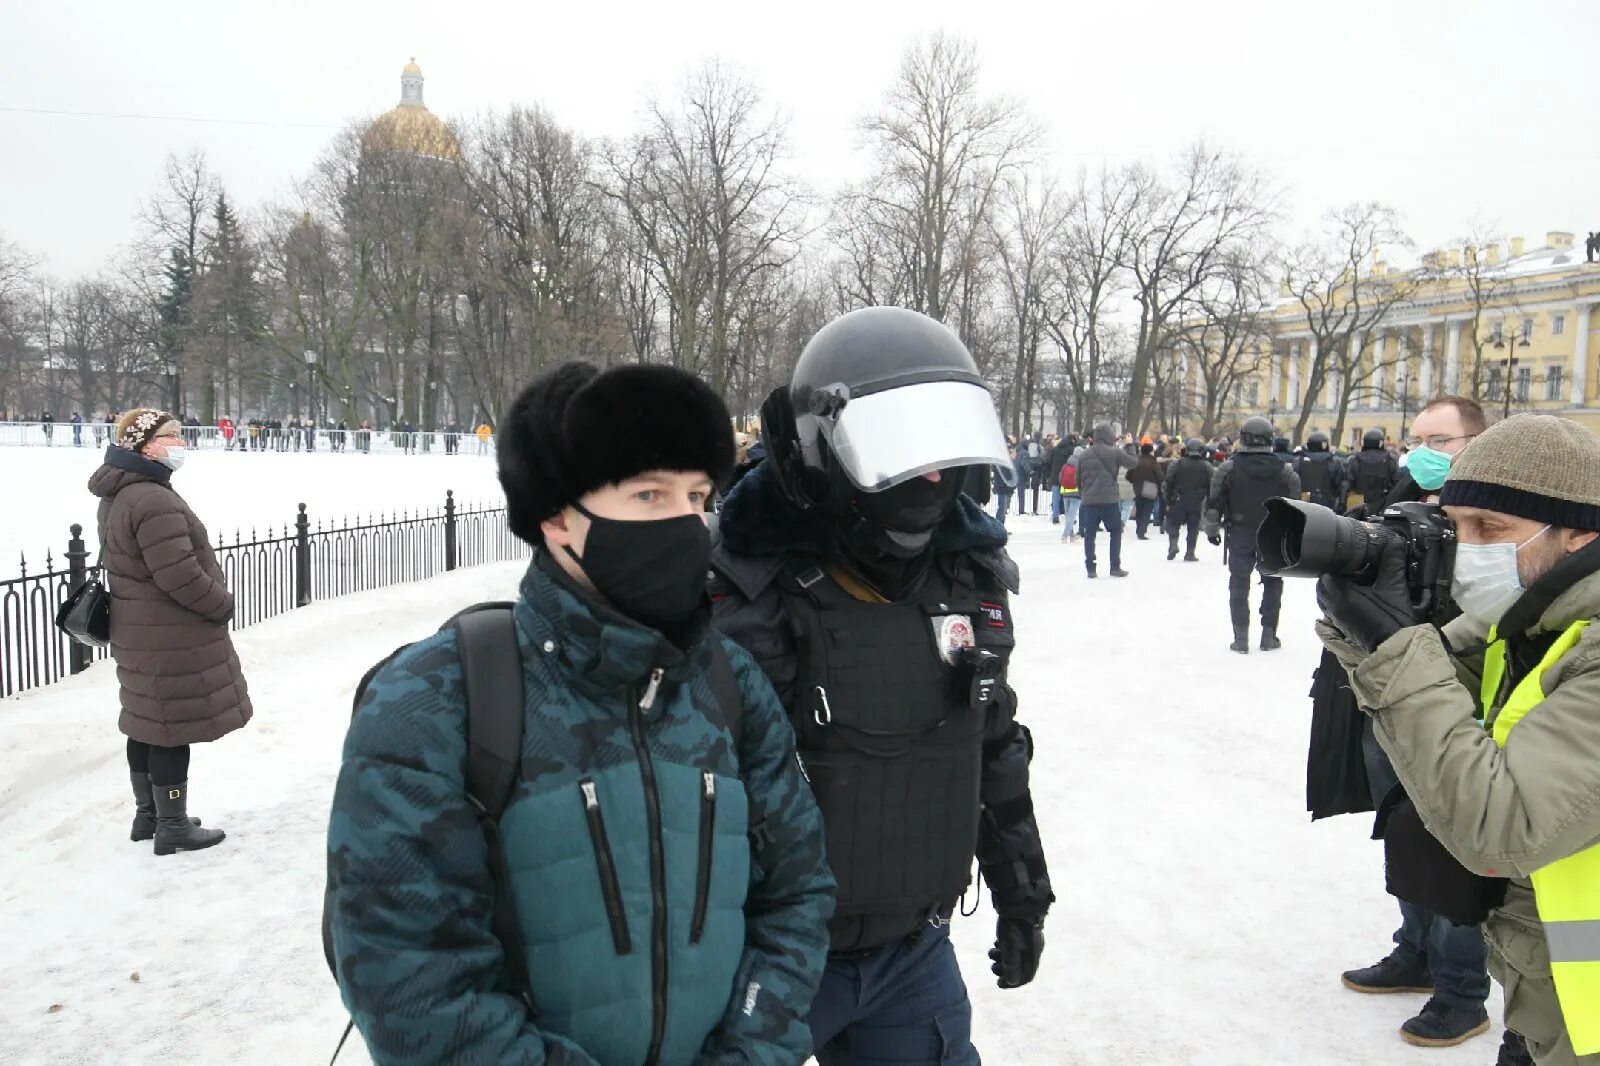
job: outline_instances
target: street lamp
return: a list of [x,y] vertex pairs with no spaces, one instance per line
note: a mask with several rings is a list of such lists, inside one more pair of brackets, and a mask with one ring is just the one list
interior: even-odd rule
[[[1512,375],[1520,361],[1516,356],[1508,354],[1505,358],[1506,370],[1502,386],[1504,393],[1503,418],[1509,418],[1512,392]],[[1493,334],[1493,347],[1499,351],[1513,351],[1517,348],[1530,348],[1531,343],[1525,334],[1510,342],[1508,347],[1503,323]]]
[[307,369],[308,390],[307,395],[307,412],[313,424],[316,424],[314,372],[318,356],[313,350],[304,350],[304,358]]

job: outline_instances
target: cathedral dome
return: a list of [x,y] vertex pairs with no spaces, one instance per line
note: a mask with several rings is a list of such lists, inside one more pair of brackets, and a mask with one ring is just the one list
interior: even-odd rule
[[402,97],[396,107],[377,118],[362,136],[362,149],[364,154],[402,153],[454,162],[460,159],[459,145],[455,136],[444,122],[427,109],[423,101],[423,74],[413,58],[402,71]]

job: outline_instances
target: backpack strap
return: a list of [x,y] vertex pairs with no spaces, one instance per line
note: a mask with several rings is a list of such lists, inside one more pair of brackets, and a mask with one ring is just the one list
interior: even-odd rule
[[[707,678],[723,719],[732,737],[736,758],[740,755],[742,744],[742,698],[732,664],[722,643],[723,637],[714,630],[709,633],[709,660],[707,668]],[[752,855],[758,854],[771,839],[770,831],[747,782],[745,791],[747,798],[747,829]]]
[[464,611],[449,622],[455,629],[467,706],[466,796],[477,812],[485,840],[494,891],[491,926],[503,952],[507,985],[526,1005],[531,1019],[539,1017],[532,994],[499,823],[520,773],[524,710],[522,661],[511,608],[509,603],[488,603]]

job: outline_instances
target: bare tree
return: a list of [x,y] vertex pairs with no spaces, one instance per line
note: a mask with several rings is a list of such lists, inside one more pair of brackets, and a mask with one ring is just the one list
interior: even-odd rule
[[[1442,282],[1459,284],[1472,316],[1467,325],[1471,347],[1471,369],[1460,390],[1475,400],[1484,400],[1485,370],[1484,349],[1503,333],[1501,324],[1506,316],[1518,310],[1515,279],[1498,259],[1492,262],[1487,253],[1489,248],[1498,247],[1502,239],[1492,228],[1481,222],[1475,222],[1466,237],[1450,242],[1448,263],[1441,253],[1434,253],[1427,267],[1432,276]],[[1491,308],[1497,309],[1497,321],[1491,333],[1485,320]]]
[[1001,197],[998,223],[993,236],[994,254],[998,258],[1007,314],[1013,326],[1015,342],[1014,380],[1016,387],[1009,413],[1012,432],[1019,434],[1031,428],[1041,341],[1045,336],[1046,294],[1051,266],[1069,222],[1063,212],[1059,188],[1051,178],[1018,169],[1007,178]]
[[959,291],[1003,179],[1036,143],[1039,134],[1016,101],[979,95],[979,64],[974,46],[967,42],[938,33],[910,47],[882,108],[863,121],[862,130],[872,150],[877,170],[873,179],[847,196],[841,207],[856,225],[879,233],[867,244],[901,258],[905,305],[943,321]]
[[1295,439],[1302,440],[1319,398],[1332,377],[1338,410],[1334,439],[1341,439],[1351,400],[1381,386],[1383,368],[1402,358],[1398,350],[1388,355],[1382,365],[1372,365],[1366,360],[1371,331],[1397,305],[1415,294],[1423,276],[1420,272],[1392,273],[1378,266],[1377,252],[1387,246],[1410,247],[1410,242],[1394,209],[1375,202],[1353,204],[1328,214],[1321,238],[1305,241],[1284,253],[1281,264],[1287,291],[1299,305],[1313,349],[1302,380],[1301,410],[1295,429]]
[[1125,219],[1125,265],[1131,274],[1139,315],[1125,414],[1126,425],[1137,429],[1145,411],[1145,393],[1152,365],[1177,314],[1194,293],[1221,272],[1232,255],[1258,238],[1273,219],[1273,204],[1264,180],[1256,171],[1231,156],[1197,143],[1184,153],[1170,181],[1135,163],[1122,179],[1132,186],[1132,206]]
[[1200,435],[1208,439],[1222,426],[1229,407],[1244,385],[1258,374],[1271,351],[1272,339],[1266,258],[1245,249],[1228,258],[1221,274],[1195,294],[1181,324],[1174,331],[1174,338],[1186,357],[1187,367],[1196,382],[1201,420]]

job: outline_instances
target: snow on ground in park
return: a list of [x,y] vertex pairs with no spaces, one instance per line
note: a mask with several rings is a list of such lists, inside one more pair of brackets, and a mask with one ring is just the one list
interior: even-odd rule
[[[172,481],[216,540],[223,534],[231,544],[236,530],[265,532],[270,526],[280,536],[284,525],[293,525],[299,503],[306,503],[312,520],[334,521],[359,515],[443,507],[447,490],[453,490],[459,504],[483,502],[497,507],[503,502],[493,457],[475,455],[476,445],[463,442],[463,453],[455,456],[342,453],[226,452],[211,448],[191,449],[185,465]],[[86,489],[87,479],[101,463],[104,448],[6,448],[8,495],[14,502],[0,521],[0,581],[16,575],[19,555],[26,555],[30,573],[41,571],[46,549],[59,561],[74,523],[84,525],[89,552],[96,549],[94,525],[97,501]]]
[[[975,1040],[993,1066],[1144,1064],[1465,1064],[1491,1061],[1499,1035],[1499,990],[1490,1004],[1496,1030],[1452,1051],[1421,1051],[1399,1041],[1396,1028],[1422,1005],[1423,996],[1359,996],[1340,987],[1339,971],[1383,957],[1398,914],[1382,888],[1381,854],[1361,817],[1310,825],[1302,809],[1309,675],[1317,657],[1310,583],[1288,583],[1281,653],[1231,655],[1221,552],[1202,543],[1203,563],[1166,562],[1162,540],[1126,545],[1127,580],[1084,579],[1081,547],[1060,545],[1046,518],[1011,518],[1025,589],[1014,605],[1020,639],[1011,675],[1036,741],[1035,796],[1058,896],[1039,979],[1027,989],[1000,993],[987,972],[993,914],[956,920],[955,940],[975,1003]],[[0,960],[0,1061],[11,1063],[317,1063],[329,1056],[346,1019],[322,958],[319,930],[326,816],[353,685],[366,666],[401,642],[423,636],[460,605],[511,593],[518,567],[507,563],[317,605],[236,634],[257,712],[248,729],[194,752],[193,810],[231,835],[209,852],[158,859],[126,838],[130,813],[113,675],[105,668],[0,704],[0,762],[11,770],[0,790],[0,906],[7,928]],[[367,1062],[355,1037],[340,1062]]]

